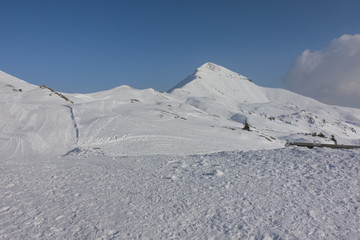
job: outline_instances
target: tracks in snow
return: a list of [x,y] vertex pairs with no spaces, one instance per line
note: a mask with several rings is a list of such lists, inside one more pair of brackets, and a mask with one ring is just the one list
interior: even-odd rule
[[63,105],[68,108],[70,112],[70,116],[72,120],[75,131],[75,144],[78,144],[79,138],[79,130],[77,124],[75,120],[73,109],[72,107],[68,105]]

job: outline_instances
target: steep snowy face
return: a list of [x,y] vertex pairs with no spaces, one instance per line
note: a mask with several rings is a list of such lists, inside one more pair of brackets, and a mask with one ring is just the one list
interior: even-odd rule
[[211,98],[226,103],[260,103],[269,102],[269,100],[266,96],[264,89],[254,84],[248,78],[216,64],[208,62],[204,64],[200,67],[191,75],[171,89],[168,93],[178,96],[186,97],[186,96]]
[[0,156],[5,158],[28,157],[32,154],[53,154],[58,155],[70,148],[76,143],[76,129],[74,125],[71,103],[64,95],[44,86],[40,87],[33,85],[0,71]]

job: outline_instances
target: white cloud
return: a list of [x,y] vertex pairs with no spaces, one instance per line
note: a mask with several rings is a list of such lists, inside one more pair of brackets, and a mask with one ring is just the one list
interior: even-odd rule
[[290,90],[316,99],[325,103],[360,108],[360,34],[354,35],[344,35],[337,39],[332,40],[328,46],[321,50],[313,52],[306,50],[300,55],[283,79],[285,86]]

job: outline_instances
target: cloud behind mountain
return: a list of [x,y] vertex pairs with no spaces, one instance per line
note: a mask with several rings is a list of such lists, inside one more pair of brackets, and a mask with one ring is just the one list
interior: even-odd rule
[[285,86],[290,90],[311,97],[328,104],[340,105],[360,108],[360,34],[350,35],[346,34],[338,38],[331,41],[328,46],[323,49],[316,51],[305,50],[296,60],[283,79]]

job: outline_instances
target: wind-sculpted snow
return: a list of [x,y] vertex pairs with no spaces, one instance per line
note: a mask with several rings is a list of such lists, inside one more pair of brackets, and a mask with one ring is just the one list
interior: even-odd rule
[[0,85],[1,89],[0,102],[0,155],[4,158],[15,158],[33,155],[44,154],[50,154],[58,156],[76,144],[76,129],[74,129],[74,124],[71,118],[71,110],[68,109],[65,101],[51,91],[33,86],[15,78],[9,77],[12,84]]
[[72,155],[62,158],[51,158],[43,157],[11,161],[1,158],[0,167],[0,238],[5,239],[331,239],[357,239],[360,234],[360,152],[353,150],[306,149],[284,148],[285,149],[241,152],[222,152],[213,154],[188,156],[162,155],[127,157],[110,157],[99,154],[94,149],[92,153]]
[[6,116],[0,123],[1,131],[0,136],[1,152],[2,158],[10,158],[27,157],[31,155],[45,154],[60,155],[75,144],[75,131],[73,127],[68,109],[62,106],[45,105],[40,107],[38,105],[28,104],[18,104],[15,106],[11,107],[9,113],[5,110],[1,113]]

